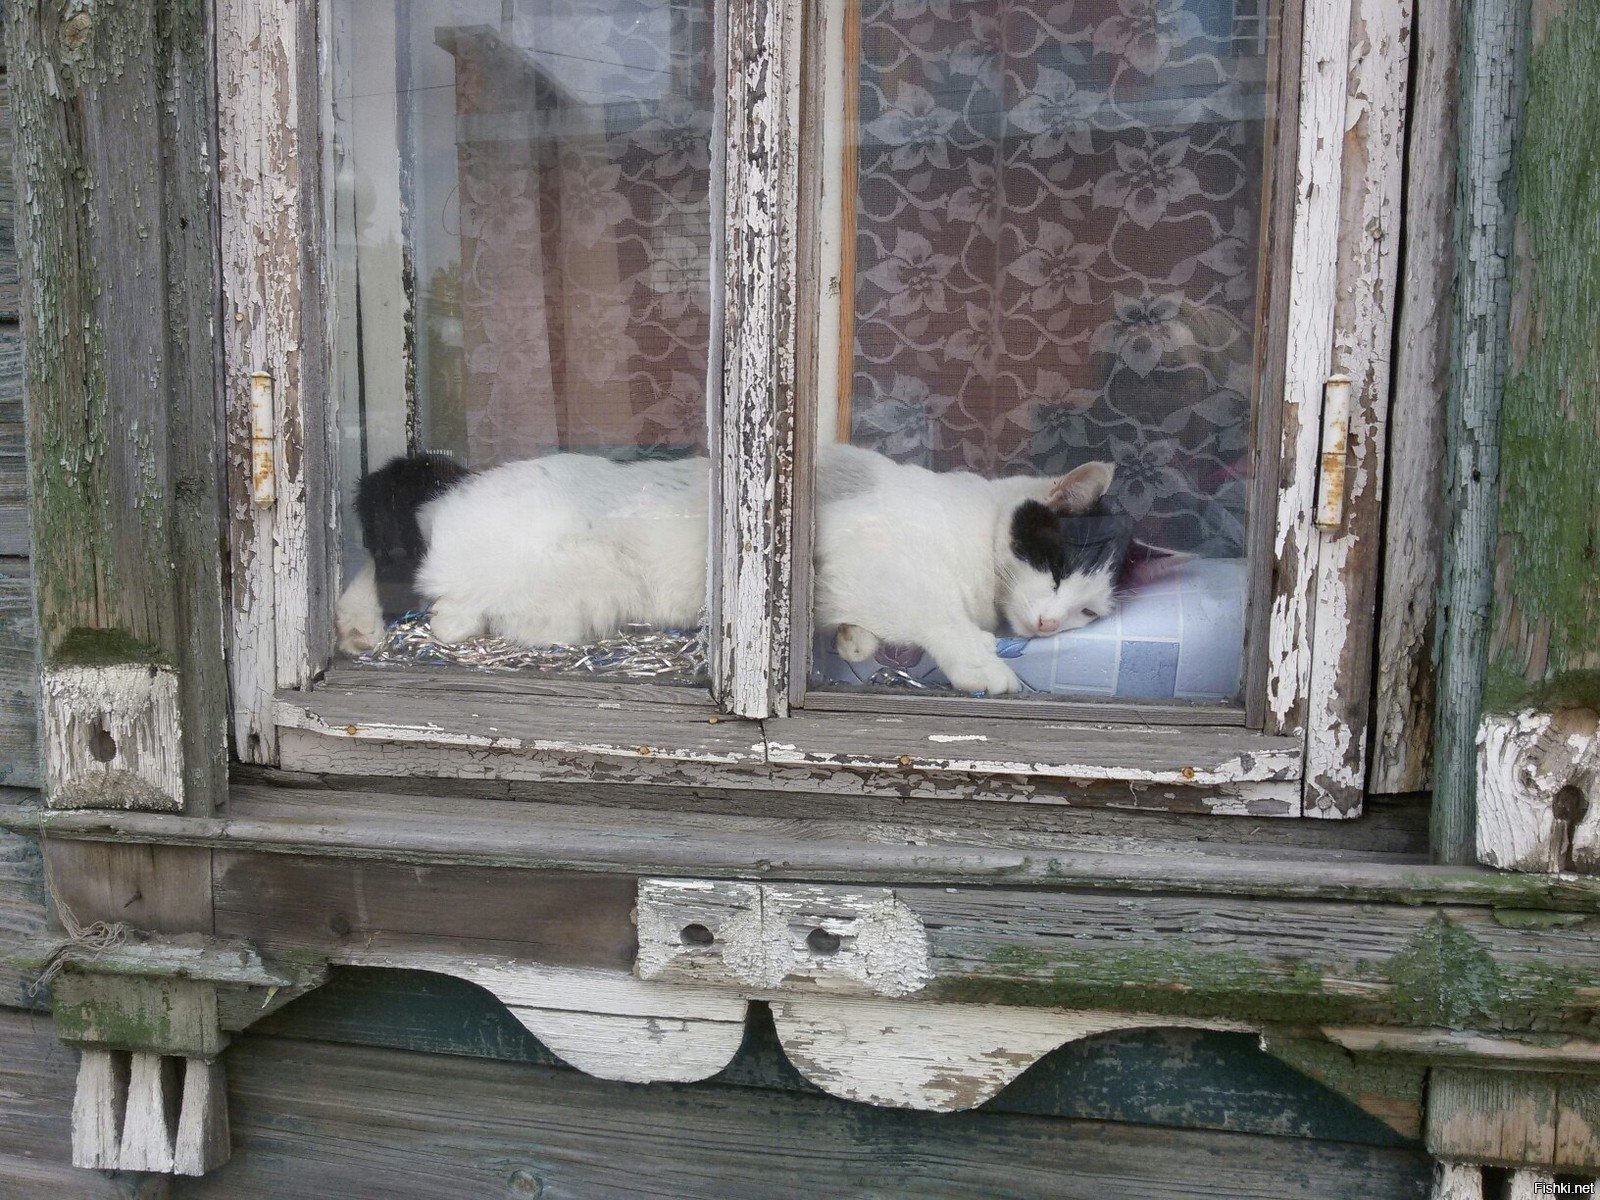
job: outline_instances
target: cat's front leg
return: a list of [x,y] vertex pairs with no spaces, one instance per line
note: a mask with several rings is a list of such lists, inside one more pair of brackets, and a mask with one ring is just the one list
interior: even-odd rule
[[1023,691],[1024,686],[1011,667],[998,657],[994,635],[974,624],[952,623],[926,632],[921,639],[924,647],[956,690],[998,695]]
[[374,648],[382,638],[384,627],[382,608],[377,589],[374,561],[369,557],[338,599],[335,612],[336,629],[340,651],[353,655],[363,653]]
[[478,610],[441,597],[433,605],[430,617],[430,630],[432,637],[443,644],[454,645],[485,634],[487,629],[483,614]]

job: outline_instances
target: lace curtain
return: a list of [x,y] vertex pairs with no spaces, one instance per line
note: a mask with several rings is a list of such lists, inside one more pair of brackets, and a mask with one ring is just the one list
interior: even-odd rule
[[1257,281],[1267,152],[1269,31],[1260,0],[861,0],[858,192],[855,214],[854,370],[849,389],[852,439],[902,460],[984,473],[1059,472],[1096,458],[1117,464],[1113,498],[1158,542],[1211,555],[1243,554],[1257,334]]
[[461,373],[458,407],[469,464],[478,468],[560,449],[596,452],[704,452],[709,311],[709,196],[712,28],[710,3],[664,4],[650,0],[536,0],[518,5],[510,28],[461,27],[448,34],[455,60],[459,139]]

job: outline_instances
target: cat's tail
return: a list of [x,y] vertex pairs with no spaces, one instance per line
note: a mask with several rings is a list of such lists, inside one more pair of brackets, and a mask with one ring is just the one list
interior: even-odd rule
[[466,469],[444,454],[416,453],[393,460],[364,476],[358,484],[355,505],[365,547],[374,564],[377,588],[386,620],[416,607],[415,578],[428,549],[419,514],[424,505],[453,489],[470,474]]

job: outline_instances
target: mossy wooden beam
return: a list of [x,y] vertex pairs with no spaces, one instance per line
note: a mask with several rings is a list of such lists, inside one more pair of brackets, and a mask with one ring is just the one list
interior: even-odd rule
[[[150,725],[179,742],[162,753],[178,769],[183,807],[206,812],[225,780],[218,480],[215,448],[216,318],[210,35],[203,0],[140,0],[88,6],[56,0],[28,0],[6,6],[5,29],[20,197],[18,208],[36,583],[44,670],[141,667],[157,682],[149,698],[124,698],[154,708]],[[81,748],[84,760],[119,765],[113,735],[99,726],[99,741]],[[54,726],[80,742],[97,728],[74,710]]]
[[1520,136],[1513,165],[1518,202],[1510,356],[1501,426],[1500,514],[1493,628],[1484,706],[1489,712],[1600,706],[1600,321],[1600,222],[1600,152],[1593,135],[1600,122],[1600,10],[1595,5],[1539,0],[1535,7]]
[[1507,362],[1513,225],[1512,157],[1520,99],[1527,0],[1465,0],[1460,61],[1460,164],[1457,178],[1456,231],[1457,289],[1446,422],[1445,510],[1455,517],[1445,541],[1440,600],[1441,629],[1432,849],[1436,861],[1459,864],[1474,861],[1475,748],[1487,654],[1499,466],[1499,416]]

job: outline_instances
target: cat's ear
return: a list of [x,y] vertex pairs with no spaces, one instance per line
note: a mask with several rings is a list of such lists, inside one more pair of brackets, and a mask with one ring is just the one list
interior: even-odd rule
[[1114,469],[1112,464],[1105,462],[1091,462],[1078,467],[1053,481],[1046,500],[1048,507],[1059,515],[1068,516],[1082,515],[1090,511],[1106,492],[1112,480]]

